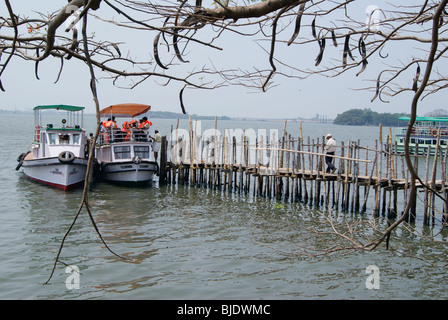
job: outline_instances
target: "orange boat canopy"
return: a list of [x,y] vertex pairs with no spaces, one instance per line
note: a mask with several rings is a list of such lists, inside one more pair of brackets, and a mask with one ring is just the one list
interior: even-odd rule
[[111,115],[117,117],[135,117],[139,115],[143,114],[150,110],[151,106],[150,105],[131,103],[122,103],[124,104],[120,104],[112,105],[103,109],[100,111],[100,115],[102,115],[106,116]]

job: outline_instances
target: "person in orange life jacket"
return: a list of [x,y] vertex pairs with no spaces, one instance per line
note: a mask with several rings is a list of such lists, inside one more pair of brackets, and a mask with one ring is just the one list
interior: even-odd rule
[[100,125],[101,141],[103,143],[108,143],[108,134],[106,128],[106,121],[102,121]]
[[122,128],[122,133],[123,131],[126,135],[124,139],[125,141],[129,141],[131,137],[131,128],[135,128],[136,126],[137,120],[135,119],[133,119],[129,121],[130,122],[126,121],[124,122]]
[[122,126],[122,131],[125,137],[124,138],[125,141],[129,141],[131,139],[132,129],[133,128],[137,128],[138,121],[135,119],[133,119],[129,121],[124,121],[123,125]]
[[127,131],[129,129],[128,122],[129,121],[124,121],[122,127],[122,131]]
[[[112,119],[110,118],[107,119],[107,121],[103,121],[102,124],[102,129],[101,129],[104,141],[107,143],[109,142],[109,135],[111,128],[117,128],[117,125],[115,121],[115,117],[113,115]],[[104,127],[104,131],[103,129]]]
[[128,141],[130,140],[130,136],[131,134],[129,125],[128,121],[124,121],[122,127],[122,131],[125,135],[124,141]]
[[113,115],[112,119],[110,118],[108,118],[108,120],[104,122],[103,121],[103,126],[106,128],[117,128],[117,125],[115,121],[115,117]]
[[138,127],[139,128],[145,131],[146,132],[148,132],[149,129],[152,124],[148,119],[147,117],[142,117],[144,118],[140,119],[140,123]]

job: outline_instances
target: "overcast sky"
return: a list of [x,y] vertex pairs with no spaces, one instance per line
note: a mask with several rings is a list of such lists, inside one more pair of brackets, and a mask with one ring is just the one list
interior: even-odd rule
[[[317,114],[333,118],[345,111],[355,108],[369,108],[378,112],[409,112],[412,95],[408,93],[390,99],[390,103],[383,103],[378,100],[372,103],[373,92],[357,91],[351,89],[365,87],[368,79],[376,79],[379,62],[369,61],[368,70],[360,77],[355,76],[358,69],[337,78],[327,78],[316,76],[306,80],[292,79],[274,75],[275,87],[265,92],[239,87],[230,87],[213,90],[201,90],[185,89],[184,100],[187,112],[191,114],[259,118],[311,118]],[[85,106],[88,112],[94,112],[94,105],[89,86],[89,72],[86,65],[74,60],[66,61],[62,76],[58,83],[54,84],[59,71],[59,59],[49,59],[39,64],[39,81],[34,77],[34,63],[23,61],[16,57],[11,62],[1,79],[7,92],[0,92],[0,108],[10,110],[31,110],[35,105],[50,104],[67,104]],[[181,112],[178,94],[183,85],[174,82],[168,86],[160,86],[161,79],[150,79],[132,90],[114,87],[109,80],[100,80],[97,85],[101,107],[124,102],[134,102],[150,104],[153,111],[164,111]],[[254,66],[261,68],[269,68],[268,55],[253,39],[229,35],[219,39],[214,45],[222,47],[223,51],[208,49],[197,51],[192,49],[186,53],[190,69],[202,67],[204,61],[213,61],[217,63],[250,70]],[[149,60],[152,55],[153,34],[137,32],[122,34],[108,24],[95,24],[91,18],[89,26],[94,25],[95,37],[102,40],[103,35],[109,36],[109,40],[119,39],[126,42],[130,49],[143,54],[147,51]],[[282,43],[277,45],[276,51],[279,55],[295,59],[300,63],[307,60],[312,66],[318,51],[317,44],[306,49],[296,45],[288,46]],[[26,12],[31,15],[31,10],[37,10],[41,12],[52,12],[58,10],[61,2],[50,0],[33,1],[11,0],[13,8],[16,12]],[[421,102],[419,115],[439,108],[448,109],[442,93]],[[400,51],[387,52],[391,58],[400,59],[406,61],[412,57],[408,47]],[[360,18],[365,17],[365,11],[368,4],[383,5],[383,1],[369,3],[362,0],[360,6],[355,9]],[[102,4],[99,14],[113,15],[118,21],[124,19]],[[342,44],[337,48],[332,48],[328,43],[327,48],[340,55]],[[0,10],[2,17],[7,12],[3,1],[0,5]],[[292,25],[289,33],[284,33],[284,37],[287,41],[292,32]],[[103,76],[100,71],[96,70],[97,79]],[[323,64],[331,53],[325,53]],[[174,66],[169,72],[176,75]],[[312,33],[307,28],[303,32]],[[408,82],[412,83],[411,75]]]

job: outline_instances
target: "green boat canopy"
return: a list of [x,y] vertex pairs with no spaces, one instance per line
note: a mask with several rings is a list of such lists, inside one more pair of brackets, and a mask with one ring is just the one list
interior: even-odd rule
[[42,106],[37,106],[32,110],[38,110],[51,109],[56,110],[73,111],[80,111],[86,108],[78,106],[62,105],[40,105]]

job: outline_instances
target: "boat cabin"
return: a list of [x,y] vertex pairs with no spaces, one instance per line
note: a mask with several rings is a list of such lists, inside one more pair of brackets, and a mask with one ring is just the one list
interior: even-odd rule
[[[438,135],[440,131],[440,135],[439,145],[444,150],[448,144],[448,117],[416,117],[415,123],[411,130],[411,133],[409,147],[411,152],[418,148],[418,153],[423,154],[428,147],[432,147],[431,154],[433,153],[437,145]],[[399,133],[395,135],[395,139],[397,146],[397,152],[404,152],[404,148],[405,136],[407,129],[405,126]],[[400,117],[399,121],[409,121],[410,117]]]
[[103,145],[97,148],[97,158],[103,162],[118,162],[122,161],[124,162],[129,161],[138,162],[142,160],[151,160],[151,145],[147,143],[140,144],[137,142],[133,143],[122,143],[124,144],[116,143],[107,145]]
[[[85,132],[82,127],[82,113],[84,107],[80,107],[60,105],[54,106],[39,106],[34,108],[35,115],[34,140],[32,145],[33,159],[42,158],[57,157],[62,152],[72,152],[75,157],[85,158]],[[63,119],[58,119],[57,122],[44,124],[44,120],[42,117],[42,110],[48,110],[67,111]],[[51,120],[55,120],[55,114],[50,115]],[[81,115],[77,115],[80,111]]]
[[[97,159],[99,163],[106,162],[124,162],[128,161],[139,162],[143,160],[149,161],[152,160],[152,153],[151,144],[152,140],[148,136],[148,132],[138,127],[138,122],[135,118],[148,112],[151,109],[149,105],[130,103],[125,103],[110,106],[101,110],[99,115],[105,120],[101,122],[106,124],[105,128],[102,130],[97,147]],[[115,118],[124,120],[122,124],[114,122]]]

